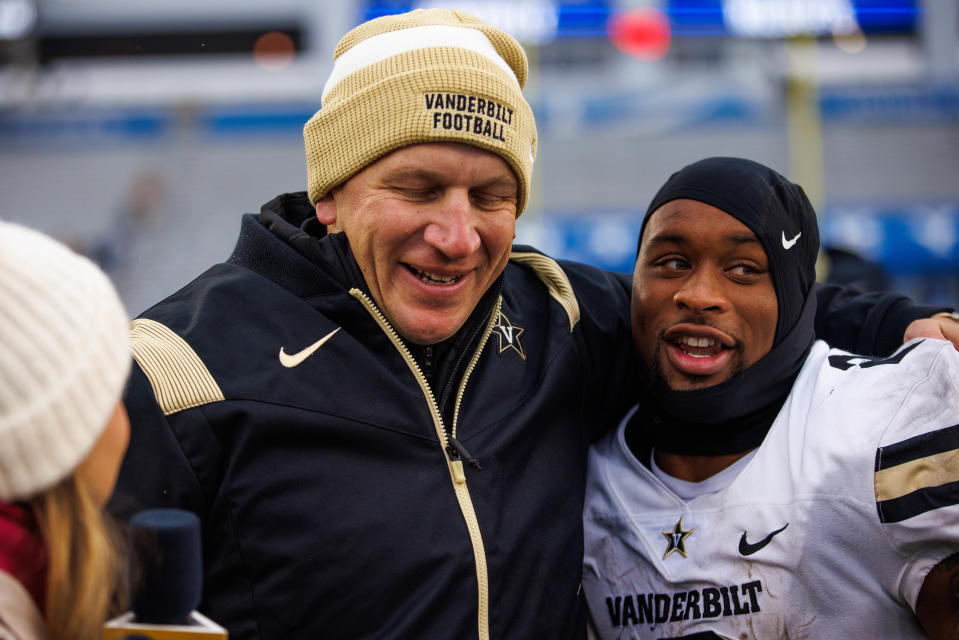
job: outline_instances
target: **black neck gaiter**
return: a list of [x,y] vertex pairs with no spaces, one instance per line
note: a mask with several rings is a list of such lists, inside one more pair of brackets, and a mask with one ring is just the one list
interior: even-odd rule
[[719,455],[743,452],[759,446],[787,396],[814,340],[815,296],[810,295],[804,307],[799,321],[787,337],[756,363],[725,382],[703,389],[680,391],[670,389],[658,378],[648,379],[641,392],[639,407],[631,422],[631,428],[640,428],[656,448],[667,452],[692,455]]
[[813,342],[816,304],[813,288],[815,280],[815,262],[819,246],[815,212],[801,188],[770,169],[752,161],[735,158],[711,158],[692,164],[674,174],[653,198],[642,227],[664,203],[681,198],[705,202],[736,218],[755,233],[767,255],[778,302],[778,320],[772,349],[757,362],[723,383],[702,389],[683,391],[670,390],[659,377],[649,373],[641,384],[639,408],[630,422],[630,430],[637,430],[659,450],[690,455],[719,455],[743,452],[760,445],[789,392]]

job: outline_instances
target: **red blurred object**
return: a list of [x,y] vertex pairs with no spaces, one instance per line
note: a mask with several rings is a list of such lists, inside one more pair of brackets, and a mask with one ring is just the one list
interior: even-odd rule
[[262,68],[268,71],[279,71],[286,67],[293,59],[297,49],[292,38],[284,33],[276,31],[271,31],[260,36],[254,44],[253,49],[254,62]]
[[668,51],[671,39],[671,30],[668,18],[663,11],[651,6],[630,11],[612,14],[607,24],[607,32],[612,43],[623,52],[643,60],[653,61],[663,58]]

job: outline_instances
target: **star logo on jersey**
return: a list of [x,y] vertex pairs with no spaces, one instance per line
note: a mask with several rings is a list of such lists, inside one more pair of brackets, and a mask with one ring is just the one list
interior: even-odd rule
[[680,553],[684,558],[688,557],[686,552],[685,543],[686,539],[694,532],[694,529],[684,530],[682,526],[682,515],[673,529],[662,531],[662,534],[668,539],[668,545],[663,557],[663,561],[674,552]]
[[512,324],[504,313],[500,312],[499,318],[499,322],[493,329],[499,340],[499,353],[502,354],[505,350],[513,349],[525,360],[526,356],[519,337],[525,332],[524,328]]

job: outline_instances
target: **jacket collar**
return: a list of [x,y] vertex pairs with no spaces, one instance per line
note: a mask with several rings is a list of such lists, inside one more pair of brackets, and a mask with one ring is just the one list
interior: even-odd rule
[[[249,268],[266,277],[302,298],[306,298],[347,290],[355,286],[369,295],[369,290],[344,233],[329,234],[317,218],[305,192],[282,194],[263,205],[259,216],[247,215],[243,217],[239,239],[228,262]],[[501,274],[482,298],[463,326],[450,338],[434,345],[424,346],[408,344],[410,351],[425,370],[441,404],[450,380],[461,376],[463,367],[458,366],[463,354],[470,355],[482,332],[502,288],[505,274]],[[423,367],[427,358],[431,361],[428,367]]]
[[239,238],[228,262],[251,269],[302,298],[342,291],[357,287],[368,293],[365,281],[343,234],[327,234],[325,228],[316,218],[305,192],[281,194],[262,206],[259,216],[248,214],[243,216]]

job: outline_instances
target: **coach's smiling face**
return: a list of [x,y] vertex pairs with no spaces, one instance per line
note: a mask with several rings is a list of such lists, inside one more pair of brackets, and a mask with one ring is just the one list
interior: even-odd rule
[[633,277],[632,318],[634,342],[645,364],[674,390],[688,390],[717,385],[755,363],[772,348],[777,321],[777,300],[766,254],[755,234],[737,219],[710,205],[695,200],[677,199],[666,203],[652,214],[646,225]]
[[507,266],[515,230],[519,184],[511,168],[499,155],[462,143],[424,143],[403,147],[370,164],[317,202],[317,216],[330,233],[344,232],[376,304],[402,338],[417,344],[432,344],[447,339],[460,329],[486,292]]

